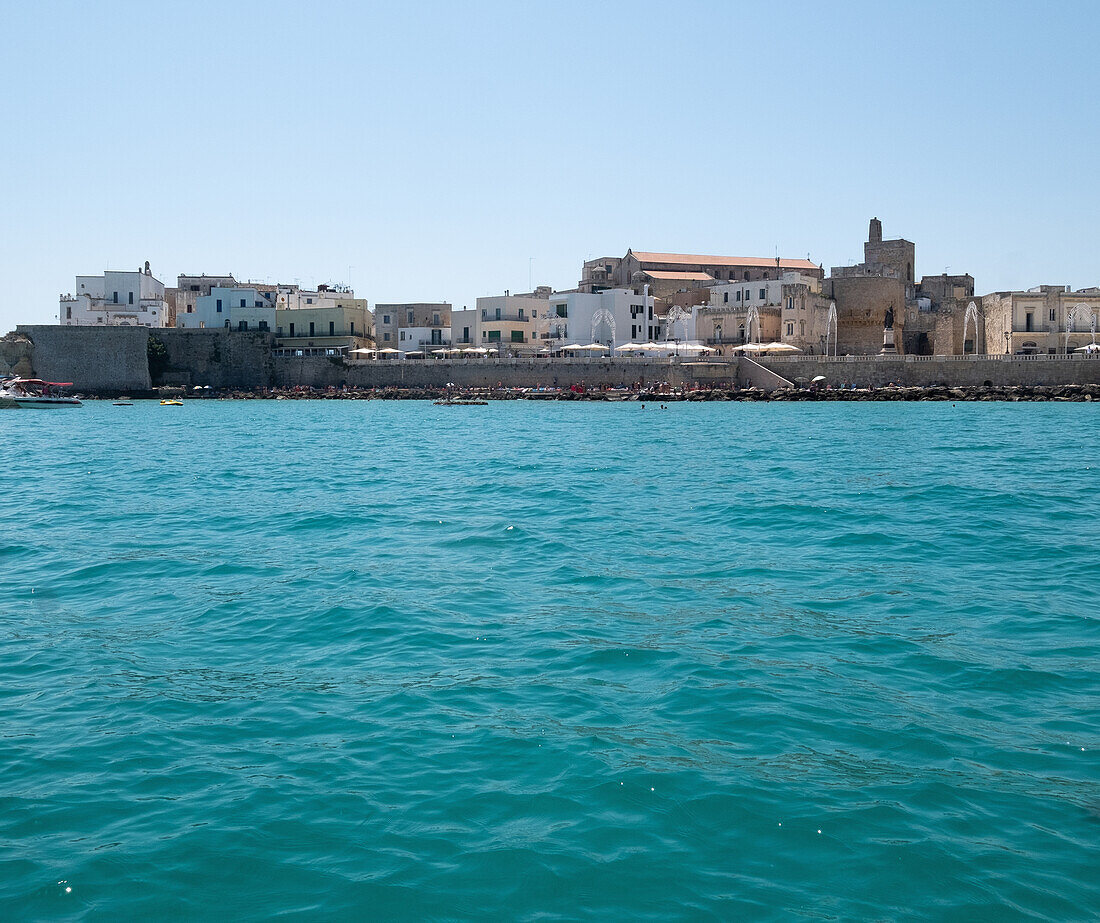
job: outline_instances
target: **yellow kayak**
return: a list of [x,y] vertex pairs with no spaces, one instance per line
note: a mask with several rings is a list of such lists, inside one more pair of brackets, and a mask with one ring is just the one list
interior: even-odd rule
[[160,400],[160,406],[182,406],[183,402],[179,400],[170,399]]

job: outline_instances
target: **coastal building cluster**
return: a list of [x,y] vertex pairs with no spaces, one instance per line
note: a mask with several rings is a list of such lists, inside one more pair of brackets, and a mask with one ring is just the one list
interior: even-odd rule
[[170,288],[153,276],[148,261],[142,269],[76,277],[74,292],[60,296],[59,324],[210,328],[270,333],[278,350],[397,360],[482,356],[599,355],[637,351],[729,357],[764,347],[812,355],[914,354],[918,355],[1039,354],[1069,353],[1094,343],[1100,310],[1100,286],[1075,290],[1065,285],[1040,285],[1027,290],[976,294],[975,280],[969,273],[915,277],[916,247],[910,240],[884,239],[881,221],[871,220],[862,263],[828,270],[808,259],[718,256],[628,250],[624,256],[585,260],[577,287],[563,291],[542,285],[530,292],[479,298],[473,308],[454,309],[450,303],[370,304],[345,285],[322,285],[307,290],[296,284],[239,281],[232,275],[180,275]]

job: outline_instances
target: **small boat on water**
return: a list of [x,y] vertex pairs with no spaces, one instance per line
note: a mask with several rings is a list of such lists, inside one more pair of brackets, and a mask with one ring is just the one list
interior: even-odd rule
[[82,402],[78,398],[64,395],[60,389],[71,387],[72,383],[49,382],[39,379],[28,379],[16,377],[0,380],[0,409],[24,408],[29,409],[47,409],[51,408],[81,406]]
[[433,402],[437,406],[487,406],[488,402],[483,400],[459,398],[445,398]]
[[113,402],[113,406],[133,406],[133,402],[127,397],[120,397],[119,399]]
[[161,406],[182,406],[183,402],[181,400],[173,399],[163,399],[159,402]]

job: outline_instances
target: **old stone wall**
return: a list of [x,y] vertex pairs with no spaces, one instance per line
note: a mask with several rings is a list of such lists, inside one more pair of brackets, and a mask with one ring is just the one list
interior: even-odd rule
[[[274,384],[285,387],[308,385],[318,387],[346,385],[361,388],[407,388],[440,387],[449,382],[463,388],[496,386],[499,382],[503,387],[567,387],[583,384],[588,388],[611,387],[627,387],[638,381],[648,384],[675,380],[667,360],[622,358],[606,359],[505,359],[374,361],[355,362],[325,357],[280,357],[274,360]],[[726,379],[731,381],[736,374],[734,369],[724,368]]]
[[133,326],[85,326],[19,325],[16,332],[28,338],[33,345],[31,362],[34,376],[48,380],[72,382],[74,391],[87,390],[124,390],[141,391],[150,389],[147,347],[149,328]]
[[149,331],[151,335],[165,345],[168,359],[163,369],[153,368],[153,385],[170,384],[187,386],[208,385],[214,388],[247,389],[272,386],[275,378],[275,362],[272,353],[275,340],[271,333],[258,331],[234,331],[222,328],[167,328]]
[[893,310],[896,346],[900,351],[904,345],[905,299],[905,284],[902,280],[877,276],[855,276],[851,277],[832,277],[825,281],[825,295],[835,301],[838,315],[837,354],[866,355],[878,353],[882,349],[885,315],[888,308]]
[[1031,356],[979,357],[906,356],[893,358],[879,357],[830,359],[809,357],[757,360],[762,364],[790,380],[801,377],[807,380],[824,374],[829,385],[853,384],[857,387],[883,387],[889,384],[923,386],[942,384],[953,386],[980,386],[988,382],[996,386],[1073,384],[1100,384],[1100,358]]

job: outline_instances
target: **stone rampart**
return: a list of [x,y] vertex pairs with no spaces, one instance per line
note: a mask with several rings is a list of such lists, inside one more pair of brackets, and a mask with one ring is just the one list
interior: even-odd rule
[[494,359],[359,361],[335,357],[274,355],[272,334],[223,330],[26,325],[6,340],[0,357],[10,368],[3,371],[74,383],[74,390],[138,393],[158,384],[209,385],[215,388],[246,390],[276,386],[348,386],[362,388],[439,388],[450,381],[463,388],[502,386],[517,387],[584,385],[591,388],[654,384],[775,387],[783,384],[767,378],[771,373],[793,382],[824,375],[829,384],[879,388],[887,385],[1012,386],[1071,384],[1100,384],[1100,358],[1045,356],[883,356],[757,358],[758,367],[740,359],[687,361],[650,358]]
[[801,378],[808,381],[818,375],[824,375],[828,385],[852,384],[858,387],[882,387],[892,384],[911,386],[926,386],[942,384],[950,386],[1013,386],[1100,383],[1100,358],[1044,356],[980,356],[974,357],[907,356],[903,357],[805,357],[757,360],[762,364],[790,380]]
[[233,331],[221,328],[165,328],[150,331],[150,335],[164,345],[164,359],[159,363],[155,357],[151,360],[154,385],[209,385],[214,388],[251,389],[270,386],[275,383],[274,339],[272,334],[258,331]]
[[16,332],[28,338],[32,344],[31,362],[34,376],[47,380],[73,382],[73,390],[144,391],[151,387],[147,351],[149,328],[133,326],[101,326],[19,325]]
[[[424,388],[441,387],[449,382],[463,388],[492,387],[499,384],[504,387],[567,387],[584,384],[587,388],[612,387],[627,387],[639,381],[646,385],[664,382],[679,384],[682,376],[667,360],[622,358],[606,359],[549,359],[388,360],[346,361],[342,359],[316,356],[294,357],[279,356],[274,359],[274,384],[281,386],[309,385],[317,387],[346,385],[359,388]],[[728,365],[723,371],[728,382],[736,374]]]

